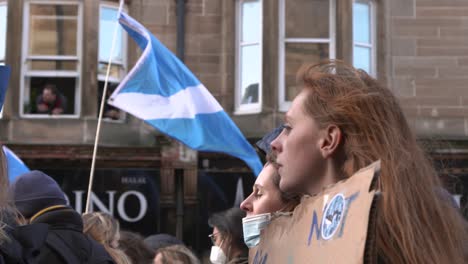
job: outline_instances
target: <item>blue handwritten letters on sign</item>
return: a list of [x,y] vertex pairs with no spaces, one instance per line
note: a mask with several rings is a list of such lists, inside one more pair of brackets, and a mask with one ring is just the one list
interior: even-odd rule
[[268,253],[266,252],[265,251],[263,255],[263,252],[260,250],[256,252],[253,262],[253,264],[266,264],[267,262],[268,257]]

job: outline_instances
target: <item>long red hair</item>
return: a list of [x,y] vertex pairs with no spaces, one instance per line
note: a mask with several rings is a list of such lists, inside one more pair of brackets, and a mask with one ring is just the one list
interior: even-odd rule
[[381,175],[377,184],[382,193],[376,222],[376,248],[379,259],[386,263],[466,263],[465,250],[468,236],[466,223],[460,213],[447,202],[440,194],[441,183],[433,165],[419,146],[405,118],[400,106],[392,92],[364,72],[333,61],[314,65],[303,66],[297,76],[299,84],[309,92],[303,107],[307,114],[311,116],[322,128],[329,124],[336,124],[341,130],[344,137],[339,150],[342,171],[348,178],[361,168],[381,159]]

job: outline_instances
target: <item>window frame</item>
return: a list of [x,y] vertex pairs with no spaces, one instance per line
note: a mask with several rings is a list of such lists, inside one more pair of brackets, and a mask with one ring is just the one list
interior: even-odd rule
[[336,11],[336,0],[329,0],[329,29],[329,38],[286,38],[286,25],[285,20],[286,4],[286,0],[279,0],[278,17],[278,57],[279,62],[278,73],[278,86],[279,90],[278,94],[279,110],[281,112],[285,112],[291,107],[291,101],[286,101],[285,71],[286,57],[286,43],[302,43],[311,44],[316,43],[329,45],[329,59],[336,59]]
[[[6,10],[7,17],[6,18],[6,30],[7,32],[8,28],[8,1],[6,0],[0,0],[0,6],[5,6]],[[0,58],[0,65],[6,65],[6,53],[7,37],[7,33],[6,31],[5,33],[5,40],[4,38],[5,46],[5,57],[2,61]],[[1,113],[0,116],[1,118]]]
[[[370,28],[369,37],[370,43],[364,43],[358,42],[354,40],[354,31],[353,34],[353,59],[354,57],[354,49],[357,45],[357,47],[371,48],[370,57],[371,55],[370,62],[370,71],[368,74],[373,77],[377,77],[377,23],[378,23],[376,15],[377,9],[375,0],[353,0],[353,11],[352,13],[354,21],[354,4],[357,3],[365,4],[369,5],[369,12],[370,12],[369,16]],[[354,65],[354,58],[353,60],[353,67]]]
[[[122,62],[111,61],[112,65],[117,65],[122,67],[123,73],[121,78],[119,79],[109,76],[108,83],[116,84],[120,84],[120,83],[125,77],[128,72],[128,36],[125,30],[122,29]],[[104,1],[99,2],[99,27],[101,22],[101,8],[105,7],[106,8],[116,9],[118,12],[119,6],[118,2]],[[108,122],[117,123],[121,123],[125,122],[126,118],[126,112],[121,110],[121,118],[116,120],[108,119],[103,118],[102,120]],[[100,44],[100,33],[98,30],[98,48],[97,67],[99,68],[100,63],[108,64],[108,60],[106,61],[101,61],[99,52],[100,50],[99,46]],[[105,82],[105,74],[99,74],[99,70],[97,70],[97,82]],[[127,12],[127,9],[124,5],[123,11]],[[100,106],[101,102],[98,97],[98,105]]]
[[[9,29],[8,28],[8,4],[7,0],[0,0],[0,6],[5,6],[6,8],[7,17],[6,18],[6,31]],[[0,64],[1,66],[6,65],[6,54],[7,36],[7,32],[6,33],[5,31],[5,39],[4,37],[5,45],[5,56],[4,60],[0,60]],[[4,118],[3,117],[4,104],[3,104],[0,110],[0,119]]]
[[[263,25],[263,9],[264,11],[263,0],[236,0],[235,7],[235,28],[236,26],[235,33],[235,105],[234,114],[236,115],[253,114],[260,113],[262,109],[263,95]],[[252,46],[254,45],[258,45],[260,49],[260,75],[258,91],[258,103],[241,104],[242,96],[242,88],[241,84],[242,76],[242,63],[241,65],[242,56],[241,51],[242,47]],[[241,5],[245,2],[259,2],[260,8],[260,34],[258,42],[242,43],[242,11]]]
[[[25,0],[24,4],[23,15],[22,49],[21,60],[22,61],[21,72],[19,113],[21,118],[42,119],[75,119],[79,118],[81,114],[82,90],[82,63],[83,47],[82,43],[83,37],[83,5],[82,1],[72,0],[58,0],[54,1],[34,0]],[[61,56],[39,55],[29,55],[29,38],[30,30],[29,26],[30,20],[30,4],[51,5],[72,5],[77,6],[78,10],[77,17],[77,32],[76,43],[77,47],[76,56]],[[24,113],[24,100],[26,97],[26,88],[29,96],[30,90],[30,80],[35,77],[58,77],[75,78],[75,87],[74,110],[74,114],[67,114],[53,115]],[[64,71],[42,70],[28,70],[28,62],[36,59],[40,59],[54,61],[76,61],[76,71]]]
[[[127,50],[128,40],[126,31],[122,29],[123,34],[122,35],[122,62],[111,61],[113,65],[117,65],[122,67],[124,71],[126,73],[128,69],[127,67],[128,63],[127,58]],[[101,8],[105,7],[108,8],[116,9],[118,11],[119,7],[118,3],[116,3],[108,1],[102,1],[99,5],[99,13],[100,15]],[[98,65],[99,67],[99,63],[103,63],[107,64],[109,62],[107,61],[100,61],[99,51],[99,47],[100,39],[98,38]],[[113,77],[108,80],[114,83],[118,83],[122,81],[125,75],[125,73],[120,80],[113,78]],[[98,71],[98,80],[100,81],[104,81],[105,79],[105,75],[101,75]],[[101,23],[101,16],[99,15],[99,23]],[[100,32],[98,32],[98,36],[101,36],[100,35]],[[123,10],[126,11],[125,7]]]

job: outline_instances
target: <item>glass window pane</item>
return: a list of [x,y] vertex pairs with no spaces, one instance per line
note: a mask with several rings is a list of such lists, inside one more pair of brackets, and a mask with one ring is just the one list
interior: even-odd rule
[[58,70],[67,71],[77,71],[77,62],[73,61],[61,61],[53,60],[55,61],[45,60],[35,60],[28,62],[28,70],[47,71],[54,71]]
[[320,43],[321,44],[315,43],[286,43],[286,51],[285,74],[285,85],[286,89],[285,98],[286,101],[292,101],[296,95],[297,91],[296,82],[296,74],[299,68],[305,63],[310,64],[314,64],[329,58],[329,45]]
[[[51,78],[45,77],[31,77],[29,83],[30,83],[29,96],[25,96],[25,100],[23,104],[25,114],[47,114],[51,115],[68,114],[74,114],[75,104],[75,90],[76,78],[63,77],[61,78],[55,77]],[[58,110],[62,108],[62,112]]]
[[[118,9],[109,7],[101,7],[100,12],[100,17],[99,40],[99,60],[107,62],[109,61],[110,54],[112,46],[112,40],[117,20]],[[114,47],[114,53],[111,61],[123,62],[123,30],[121,26],[118,26],[116,40],[117,40]]]
[[370,23],[370,8],[369,4],[361,3],[354,3],[353,8],[353,37],[355,42],[367,43],[370,44],[370,30],[371,32]]
[[7,19],[7,6],[4,4],[0,4],[0,63],[5,60],[6,42]]
[[[124,73],[123,69],[121,65],[116,65],[112,64],[111,67],[109,75],[109,77],[119,80],[122,78],[123,78]],[[107,67],[108,63],[99,63],[98,68],[98,75],[104,76],[105,78],[107,71]]]
[[258,103],[259,101],[259,84],[261,80],[261,50],[260,45],[253,45],[241,47],[240,53],[241,59],[241,74],[240,78],[241,84],[241,104]]
[[261,37],[261,8],[260,1],[244,1],[241,6],[242,20],[242,42],[258,42]]
[[[108,82],[106,97],[106,102],[104,107],[103,116],[104,120],[121,120],[125,118],[124,112],[117,108],[108,104],[107,101],[118,85],[118,83],[114,83]],[[96,102],[98,103],[97,110],[98,108],[99,110],[101,101],[104,88],[104,81],[99,81],[98,84],[98,92],[99,92],[98,96],[99,100]],[[99,114],[100,113],[97,113],[97,118]]]
[[48,55],[55,56],[66,55],[77,56],[77,38],[78,26],[77,21],[78,7],[74,5],[57,5],[31,4],[29,26],[29,55]]
[[329,38],[330,36],[329,32],[330,8],[329,0],[296,0],[292,1],[285,1],[285,14],[286,34],[286,38]]
[[353,64],[355,68],[361,69],[365,71],[370,74],[371,74],[371,48],[365,47],[354,46],[353,60]]

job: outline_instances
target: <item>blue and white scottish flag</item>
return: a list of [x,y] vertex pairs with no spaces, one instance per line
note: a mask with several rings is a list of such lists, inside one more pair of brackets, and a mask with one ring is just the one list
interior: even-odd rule
[[5,158],[8,176],[9,181],[10,183],[14,181],[17,177],[25,173],[30,171],[29,169],[20,158],[16,156],[16,154],[7,147],[3,146],[2,150]]
[[191,148],[199,151],[222,152],[244,160],[257,176],[263,167],[254,149],[246,140],[242,133],[207,89],[181,61],[145,28],[138,22],[126,14],[121,12],[119,19],[120,24],[136,42],[143,51],[136,64],[116,89],[110,98],[108,103],[144,120],[162,132],[182,142]]

